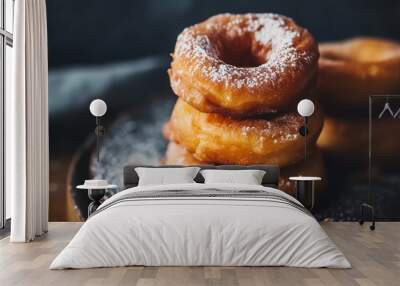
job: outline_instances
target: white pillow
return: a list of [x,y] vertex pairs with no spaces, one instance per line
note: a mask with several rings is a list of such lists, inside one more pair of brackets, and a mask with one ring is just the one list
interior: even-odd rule
[[156,168],[138,167],[134,169],[138,175],[139,179],[138,186],[153,185],[176,184],[195,183],[194,179],[198,173],[200,169],[199,167],[167,168]]
[[262,170],[226,170],[211,169],[207,170],[203,170],[200,172],[204,178],[206,184],[213,183],[228,183],[241,184],[260,185],[262,184],[262,180],[266,172]]

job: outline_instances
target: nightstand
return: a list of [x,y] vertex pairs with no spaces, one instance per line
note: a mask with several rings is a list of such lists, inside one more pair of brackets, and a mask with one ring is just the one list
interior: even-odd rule
[[89,199],[92,201],[89,205],[88,208],[88,217],[97,210],[98,206],[99,207],[107,189],[115,189],[118,187],[115,185],[109,185],[106,180],[85,180],[84,184],[76,187],[79,190],[87,190]]
[[289,179],[296,182],[296,189],[297,187],[296,197],[308,210],[312,210],[314,206],[315,198],[315,182],[323,180],[319,177],[303,176],[298,176],[296,177],[290,177]]

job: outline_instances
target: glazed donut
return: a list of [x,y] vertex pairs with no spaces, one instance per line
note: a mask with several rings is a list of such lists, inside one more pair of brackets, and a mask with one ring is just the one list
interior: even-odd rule
[[[310,158],[306,161],[302,161],[294,165],[288,166],[281,168],[279,183],[278,188],[283,191],[292,195],[295,195],[296,191],[296,186],[294,181],[290,181],[288,177],[295,176],[299,176],[301,175],[306,176],[310,175],[317,176],[325,178],[325,174],[324,170],[323,159],[320,151],[316,149]],[[198,160],[189,152],[183,147],[173,142],[169,142],[163,163],[167,165],[182,165],[186,166],[197,165],[213,165],[213,163],[207,162],[203,162]],[[325,179],[323,183],[325,183]]]
[[[360,118],[356,118],[338,119],[330,117],[326,117],[324,123],[323,129],[318,139],[317,144],[320,149],[331,158],[341,162],[346,165],[350,163],[354,164],[365,165],[368,159],[369,134],[368,123],[368,119]],[[400,125],[397,119],[386,118],[384,119],[374,120],[373,127],[373,154],[373,159],[376,163],[393,164],[397,164],[398,157],[392,155],[398,152],[400,139]]]
[[342,42],[330,43],[325,43],[320,45],[320,52],[318,81],[316,92],[322,104],[328,111],[335,106],[340,106],[340,109],[354,109],[368,110],[368,96],[372,94],[395,94],[400,92],[400,43],[398,42],[381,39],[360,37],[347,40]]
[[[213,162],[217,164],[273,164],[284,166],[296,163],[304,158],[304,139],[299,133],[299,129],[303,124],[303,118],[295,112],[275,115],[267,117],[254,119],[238,119],[213,113],[204,113],[199,111],[179,98],[173,110],[169,123],[164,127],[164,134],[168,139],[185,147],[197,160],[205,162]],[[310,133],[308,137],[310,146],[314,145],[322,127],[323,119],[318,107],[315,114],[310,119],[309,125]]]
[[168,70],[171,86],[175,94],[202,112],[241,116],[246,116],[285,110],[302,95],[314,85],[318,67],[318,46],[311,34],[305,29],[299,26],[291,19],[283,16],[272,14],[249,14],[241,15],[223,14],[212,17],[201,23],[185,29],[178,37],[170,69]]

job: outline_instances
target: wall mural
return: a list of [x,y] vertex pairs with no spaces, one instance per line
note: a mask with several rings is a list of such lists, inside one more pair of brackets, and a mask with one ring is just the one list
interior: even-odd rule
[[[280,189],[293,194],[296,189],[289,176],[306,175],[322,177],[322,182],[318,182],[314,212],[319,220],[357,220],[362,202],[374,204],[378,219],[393,220],[400,218],[399,196],[400,174],[398,148],[400,141],[400,98],[385,96],[374,99],[371,110],[373,126],[369,128],[369,94],[400,94],[399,67],[390,61],[400,54],[400,26],[394,22],[400,15],[400,4],[394,0],[384,4],[377,1],[311,1],[305,6],[299,6],[296,1],[225,1],[217,4],[212,0],[170,1],[119,1],[116,5],[104,0],[88,1],[68,1],[54,0],[48,2],[49,61],[50,163],[50,220],[78,220],[86,216],[89,200],[85,191],[77,191],[75,186],[90,178],[105,178],[121,190],[123,166],[130,164],[247,164],[278,163],[281,168]],[[179,86],[178,63],[171,64],[177,37],[185,28],[222,12],[243,13],[248,12],[272,12],[288,16],[311,33],[319,44],[319,63],[315,57],[315,69],[310,67],[303,75],[303,86],[274,113],[262,109],[259,114],[245,104],[237,111],[230,113],[203,99],[188,96],[184,91],[193,82],[186,82],[186,87]],[[89,111],[89,103],[98,97],[107,103],[107,113],[101,118],[105,129],[98,161],[96,152],[95,119]],[[315,103],[315,110],[308,122],[308,158],[304,159],[304,137],[298,131],[305,123],[295,107],[302,98],[309,98]],[[263,64],[244,46],[241,54],[229,54],[225,61],[233,66],[256,67]],[[262,141],[264,129],[276,128],[269,145]],[[369,144],[372,139],[372,184],[369,184]],[[191,120],[199,126],[195,129],[185,123]],[[358,68],[351,69],[349,62],[355,62]],[[264,59],[270,57],[270,51],[264,51]],[[237,41],[227,42],[226,46],[237,45]],[[210,135],[200,128],[214,131]],[[196,141],[201,131],[202,142]]]

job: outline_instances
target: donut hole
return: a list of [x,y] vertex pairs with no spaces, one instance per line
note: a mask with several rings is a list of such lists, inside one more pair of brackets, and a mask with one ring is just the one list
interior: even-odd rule
[[222,39],[221,44],[221,60],[230,65],[237,67],[241,67],[245,68],[252,67],[257,67],[265,64],[271,51],[271,46],[262,46],[256,43],[249,37],[239,37],[235,36],[237,37],[233,37]]
[[265,63],[265,60],[260,59],[254,55],[249,51],[245,51],[245,52],[239,55],[238,56],[230,53],[225,55],[222,59],[225,63],[238,67],[257,67]]
[[267,56],[261,56],[257,54],[254,54],[252,50],[250,49],[242,50],[239,54],[237,50],[232,49],[224,52],[224,56],[221,58],[225,63],[238,67],[257,67],[262,65],[266,63],[266,60]]

